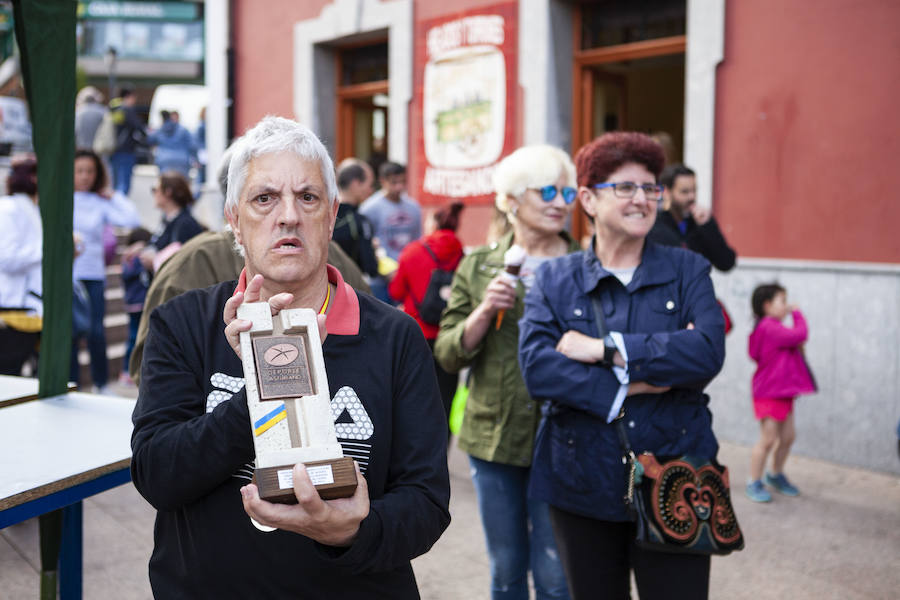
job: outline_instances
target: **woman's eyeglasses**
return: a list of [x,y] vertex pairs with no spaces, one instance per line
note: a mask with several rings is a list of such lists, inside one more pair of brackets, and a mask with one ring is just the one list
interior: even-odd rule
[[663,186],[659,184],[643,184],[639,185],[633,182],[617,182],[615,183],[604,183],[596,184],[590,187],[595,189],[608,188],[613,188],[615,195],[620,198],[633,198],[636,194],[638,189],[643,190],[645,197],[649,200],[653,200],[658,201],[662,199]]
[[543,201],[547,202],[551,202],[556,198],[557,194],[561,194],[565,203],[570,204],[573,202],[577,194],[577,190],[572,187],[566,187],[558,188],[552,184],[538,188],[530,188],[540,192]]

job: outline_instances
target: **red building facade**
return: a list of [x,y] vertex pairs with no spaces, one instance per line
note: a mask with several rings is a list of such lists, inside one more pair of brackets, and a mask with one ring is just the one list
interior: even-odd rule
[[798,259],[900,263],[900,238],[895,229],[900,220],[900,202],[896,201],[900,172],[895,166],[900,147],[900,112],[895,99],[900,96],[900,71],[897,66],[900,30],[888,24],[900,22],[900,4],[883,0],[866,0],[859,2],[766,2],[727,2],[725,20],[725,59],[719,68],[716,95],[715,210],[741,255]]
[[[724,1],[724,49],[715,77],[712,183],[708,201],[741,256],[900,263],[900,238],[891,231],[900,218],[900,205],[890,196],[900,183],[900,173],[892,166],[900,143],[900,116],[892,105],[900,90],[894,59],[900,32],[886,24],[900,22],[900,6],[888,0],[816,3],[767,1],[748,3]],[[478,182],[489,181],[490,165],[496,163],[496,137],[502,136],[501,157],[522,143],[553,142],[571,151],[604,128],[585,123],[592,117],[576,106],[585,89],[579,78],[580,54],[626,48],[634,42],[594,47],[578,41],[600,16],[574,2],[471,0],[447,4],[431,0],[309,1],[272,0],[263,11],[253,1],[237,0],[232,3],[231,27],[234,56],[234,132],[241,132],[267,113],[297,118],[298,95],[320,93],[334,85],[335,72],[316,73],[316,92],[298,86],[297,46],[304,44],[296,24],[311,23],[334,34],[311,42],[317,52],[339,61],[341,49],[403,35],[412,55],[405,72],[390,75],[412,83],[404,117],[404,148],[387,148],[389,157],[409,165],[410,193],[428,208],[458,193],[472,208],[464,222],[466,243],[477,244],[483,236],[491,199]],[[455,70],[429,54],[429,32],[434,46],[447,52],[466,47],[495,48],[504,62],[504,114],[466,139],[462,132],[449,133],[453,110],[444,108],[441,133],[471,147],[491,136],[495,145],[470,161],[463,156],[443,159],[449,167],[431,164],[426,140],[435,134],[431,104],[454,101],[426,87],[429,72],[442,69],[453,87],[465,86],[465,80],[453,80]],[[660,82],[665,91],[659,99],[637,70],[627,75],[628,105],[620,124],[650,131],[654,120],[641,114],[684,109],[686,69],[655,69],[648,64],[646,80]],[[556,119],[555,131],[539,140],[527,128],[530,95],[546,95],[546,90],[525,90],[520,79],[523,71],[542,70],[546,81],[561,82],[566,88],[549,97],[558,104],[543,111]],[[674,133],[681,155],[691,157],[690,133],[669,114],[661,125]],[[408,12],[408,23],[397,30],[374,16],[385,11]],[[622,64],[644,60],[639,48],[637,56],[591,71],[603,77],[628,70]],[[671,25],[679,19],[653,19],[660,35],[636,43],[673,39]],[[709,10],[706,2],[687,2],[680,7],[686,21],[706,24],[691,14]],[[528,27],[526,32],[547,31],[545,38],[520,40],[526,22],[550,21],[550,27]],[[334,122],[322,136],[335,152],[339,130],[354,124]],[[478,40],[478,35],[490,36],[490,17],[500,18],[505,36]],[[485,81],[495,81],[491,62],[477,68]],[[678,9],[678,3],[659,2],[658,11]],[[325,110],[322,118],[338,122],[343,115]],[[391,114],[384,126],[397,129],[397,114]],[[595,25],[599,38],[617,35]],[[673,53],[654,56],[657,61],[680,54],[678,46]],[[469,32],[470,42],[449,39]],[[626,22],[635,16],[623,8]],[[467,120],[477,127],[478,115]]]
[[[896,160],[900,144],[900,78],[896,64],[900,38],[900,3],[889,0],[807,2],[803,0],[667,0],[585,3],[557,0],[330,0],[253,2],[232,0],[229,24],[232,53],[234,134],[239,134],[267,113],[296,118],[316,131],[339,160],[349,155],[388,158],[408,165],[409,192],[429,211],[459,196],[466,204],[460,235],[468,246],[484,244],[493,210],[489,181],[491,166],[519,145],[549,142],[571,152],[605,130],[626,129],[668,134],[673,158],[697,170],[698,202],[710,207],[740,260],[728,275],[714,274],[716,290],[731,312],[736,326],[727,339],[729,361],[711,387],[717,432],[729,439],[752,444],[757,432],[747,405],[753,366],[746,356],[746,340],[753,322],[748,297],[758,282],[779,280],[805,310],[813,332],[806,354],[819,377],[820,393],[814,404],[798,404],[798,452],[898,473],[896,461],[877,449],[893,444],[900,407],[900,355],[895,347],[900,328],[900,206],[894,197],[900,181]],[[586,230],[583,218],[572,221],[576,235]]]

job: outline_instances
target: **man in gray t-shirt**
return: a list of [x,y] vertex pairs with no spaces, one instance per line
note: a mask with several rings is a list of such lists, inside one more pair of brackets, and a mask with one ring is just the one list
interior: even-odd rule
[[92,149],[94,138],[107,110],[102,104],[103,98],[102,94],[95,88],[89,86],[84,88],[79,92],[76,104],[75,127],[75,140],[76,148],[83,148]]
[[370,220],[374,226],[374,234],[380,245],[385,251],[388,257],[397,260],[402,249],[408,244],[422,236],[422,223],[421,210],[416,201],[406,194],[406,166],[391,162],[384,162],[379,169],[380,189],[361,205],[359,212]]

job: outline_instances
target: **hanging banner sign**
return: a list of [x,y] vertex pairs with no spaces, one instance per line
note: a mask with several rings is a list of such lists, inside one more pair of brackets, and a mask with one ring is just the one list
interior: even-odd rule
[[493,201],[491,177],[496,163],[515,148],[515,99],[517,87],[517,42],[516,3],[506,3],[459,17],[439,19],[421,23],[418,39],[425,41],[425,62],[418,74],[420,85],[416,86],[422,121],[422,135],[418,137],[418,151],[422,189],[419,200],[426,204],[442,204],[451,199]]
[[78,19],[150,20],[176,21],[181,20],[195,20],[200,18],[199,9],[200,5],[194,2],[163,2],[92,0],[86,0],[78,3],[77,14]]

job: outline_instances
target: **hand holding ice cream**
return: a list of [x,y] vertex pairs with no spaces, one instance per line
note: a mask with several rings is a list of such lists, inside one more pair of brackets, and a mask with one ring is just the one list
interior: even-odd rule
[[[527,255],[523,247],[513,244],[504,254],[504,275],[510,282],[515,283],[519,277],[520,270],[525,260]],[[495,329],[499,330],[505,313],[505,309],[500,309],[497,314]]]

